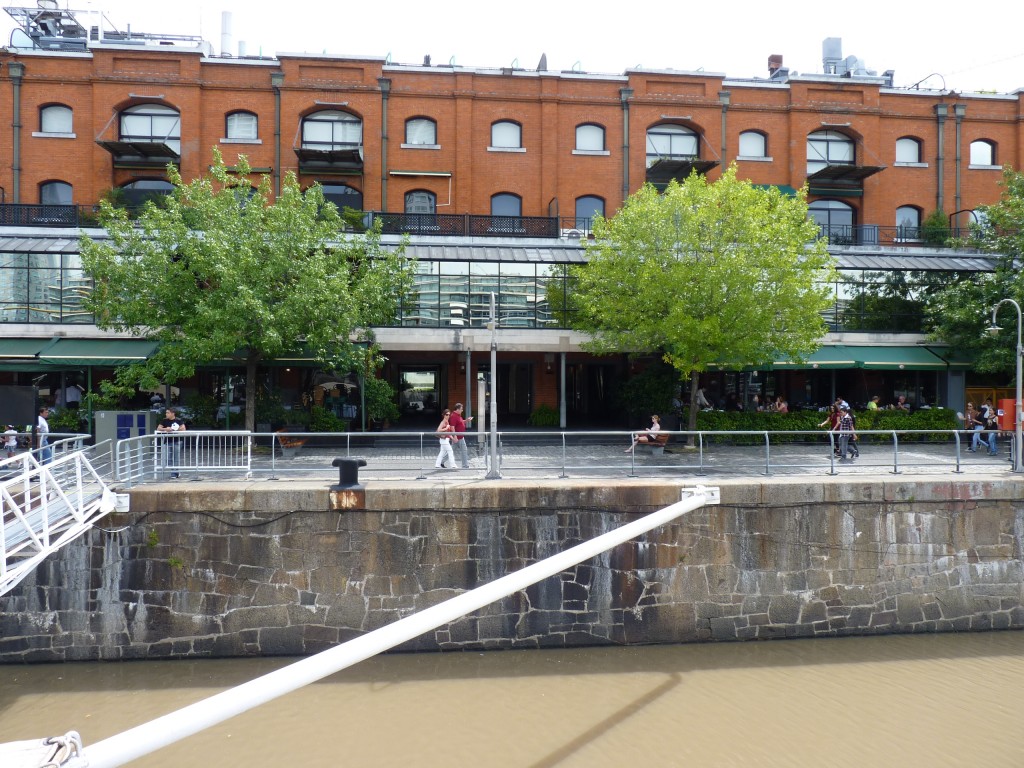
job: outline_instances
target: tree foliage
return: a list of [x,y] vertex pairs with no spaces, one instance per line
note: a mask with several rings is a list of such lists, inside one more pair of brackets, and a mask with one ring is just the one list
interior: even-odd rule
[[660,353],[690,384],[690,430],[694,423],[697,375],[712,363],[765,364],[783,355],[800,360],[815,349],[827,329],[820,313],[832,303],[828,282],[833,279],[833,262],[818,234],[817,224],[808,219],[805,192],[790,198],[776,189],[763,189],[737,179],[733,166],[715,183],[694,173],[681,184],[672,181],[663,194],[648,185],[630,197],[614,218],[595,220],[595,241],[587,243],[588,265],[573,268],[575,323],[593,336],[587,347],[594,352]]
[[998,372],[1011,372],[1015,369],[1016,319],[1013,307],[1001,307],[998,321],[1003,330],[996,339],[984,333],[991,322],[992,309],[1002,298],[1012,298],[1024,307],[1024,174],[1006,166],[1003,173],[1001,198],[995,205],[980,207],[985,217],[984,225],[976,227],[970,244],[993,254],[996,264],[994,273],[974,273],[949,285],[935,296],[928,306],[927,314],[933,337],[976,355],[975,368],[981,371]]
[[210,175],[185,183],[173,165],[167,171],[174,188],[160,206],[148,202],[135,221],[107,201],[101,202],[100,221],[110,234],[109,242],[82,237],[82,263],[95,282],[87,303],[100,327],[132,332],[160,342],[156,353],[144,363],[122,371],[121,378],[150,386],[190,377],[200,365],[227,360],[246,366],[246,427],[254,428],[256,367],[263,361],[304,350],[324,365],[343,370],[361,367],[371,351],[352,342],[368,339],[370,326],[388,323],[395,317],[401,297],[411,284],[411,268],[401,247],[395,250],[382,249],[378,231],[342,237],[337,209],[326,201],[318,184],[303,192],[292,173],[285,178],[279,196],[272,201],[270,178],[264,176],[255,190],[249,184],[250,167],[243,156],[234,171],[228,169],[216,149]]

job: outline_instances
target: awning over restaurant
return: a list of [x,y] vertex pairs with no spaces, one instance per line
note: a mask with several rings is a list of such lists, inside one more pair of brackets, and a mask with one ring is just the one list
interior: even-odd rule
[[38,339],[30,338],[7,338],[0,341],[0,360],[35,360],[40,352],[55,341],[51,338]]
[[133,339],[67,339],[63,338],[58,340],[39,354],[39,361],[53,367],[115,367],[128,365],[147,359],[157,347],[157,342]]
[[951,364],[924,346],[913,345],[891,346],[836,346],[823,346],[813,353],[802,363],[787,359],[776,360],[770,367],[776,369],[802,369],[813,368],[826,369],[857,368],[881,370],[946,370]]

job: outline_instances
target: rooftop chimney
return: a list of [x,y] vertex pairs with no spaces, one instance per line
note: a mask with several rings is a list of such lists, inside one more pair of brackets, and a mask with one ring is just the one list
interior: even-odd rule
[[778,54],[771,54],[768,59],[768,66],[769,76],[773,76],[783,65],[783,56]]

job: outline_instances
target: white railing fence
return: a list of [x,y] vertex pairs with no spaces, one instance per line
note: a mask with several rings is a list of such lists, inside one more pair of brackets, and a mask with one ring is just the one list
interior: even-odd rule
[[82,436],[58,441],[52,445],[0,461],[0,514],[3,524],[0,528],[0,594],[4,594],[19,582],[50,554],[89,529],[96,520],[114,509],[115,496],[104,479],[110,464],[109,442],[87,449],[82,448]]
[[603,552],[706,505],[720,503],[719,488],[698,486],[684,491],[681,501],[501,578],[354,639],[176,711],[86,747],[63,764],[69,768],[109,768],[122,765],[258,706],[392,648],[587,560]]
[[225,473],[248,476],[252,466],[252,433],[241,431],[189,431],[183,434],[169,435],[158,434],[141,436],[118,441],[115,452],[115,478],[129,487],[143,482],[181,477],[197,479],[200,474]]

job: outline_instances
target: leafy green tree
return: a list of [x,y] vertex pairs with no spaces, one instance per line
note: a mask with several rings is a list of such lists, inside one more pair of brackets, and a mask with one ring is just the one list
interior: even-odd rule
[[197,366],[228,359],[246,367],[246,429],[254,429],[257,369],[261,362],[304,349],[324,365],[343,371],[363,367],[372,350],[352,342],[368,339],[370,326],[390,323],[411,283],[412,268],[401,247],[393,251],[381,248],[378,230],[356,235],[339,236],[341,220],[335,207],[327,203],[318,184],[302,192],[293,174],[288,174],[276,199],[272,200],[270,177],[264,176],[255,190],[249,186],[249,163],[241,156],[235,172],[228,169],[216,149],[210,175],[185,183],[173,165],[167,171],[174,188],[159,207],[148,202],[134,221],[107,201],[101,202],[100,219],[110,236],[110,242],[81,238],[82,260],[95,285],[86,303],[100,327],[127,331],[161,342],[149,361],[119,371],[119,381],[151,386],[193,376]]
[[762,189],[737,179],[733,166],[714,184],[694,173],[681,184],[672,181],[662,195],[649,184],[630,197],[614,218],[595,220],[595,240],[586,244],[589,264],[574,268],[577,327],[592,334],[587,348],[595,352],[658,353],[690,383],[689,430],[695,429],[698,374],[711,363],[766,364],[782,354],[800,360],[815,349],[826,330],[821,314],[832,302],[828,282],[834,278],[833,264],[815,222],[808,218],[804,191],[792,198],[775,189]]
[[933,338],[950,343],[953,347],[976,353],[975,367],[978,371],[1011,373],[1015,370],[1016,318],[1011,319],[1012,308],[1003,307],[1000,322],[1003,330],[998,338],[992,339],[984,332],[991,321],[992,307],[1002,298],[1012,298],[1024,307],[1024,271],[1021,266],[1024,255],[1024,174],[1006,166],[1003,172],[1001,199],[995,205],[981,207],[986,223],[976,228],[970,244],[993,254],[996,262],[994,273],[974,273],[950,284],[930,301],[927,312]]

